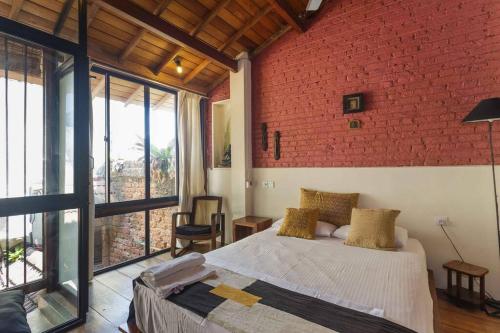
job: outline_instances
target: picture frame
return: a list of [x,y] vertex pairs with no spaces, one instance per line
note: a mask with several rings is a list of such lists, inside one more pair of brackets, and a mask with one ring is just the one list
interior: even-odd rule
[[363,93],[355,93],[357,94],[344,95],[343,98],[343,113],[346,114],[362,112],[364,111],[364,97]]

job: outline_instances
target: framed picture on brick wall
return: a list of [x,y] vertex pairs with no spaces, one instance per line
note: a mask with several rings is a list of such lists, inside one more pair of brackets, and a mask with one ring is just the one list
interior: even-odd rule
[[343,113],[346,114],[362,112],[364,111],[364,97],[362,93],[355,93],[357,94],[344,95],[343,98]]

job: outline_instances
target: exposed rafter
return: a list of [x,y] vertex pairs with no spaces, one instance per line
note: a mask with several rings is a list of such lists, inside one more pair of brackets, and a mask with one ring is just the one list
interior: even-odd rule
[[227,71],[223,74],[213,82],[210,86],[208,90],[208,94],[209,93],[223,82],[229,77],[229,72]]
[[[218,14],[231,0],[223,0],[216,5],[190,32],[189,34],[194,37],[208,25]],[[182,49],[182,47],[176,47],[173,51],[165,56],[159,64],[154,70],[154,72],[156,75],[169,63],[174,60]]]
[[[141,28],[140,30],[134,38],[127,46],[122,52],[119,57],[119,61],[122,62],[131,54],[135,47],[136,47],[147,32],[147,29]],[[168,6],[173,0],[162,0],[156,7],[153,12],[153,15],[157,16],[161,16]]]
[[280,16],[293,28],[297,31],[301,33],[306,31],[305,25],[293,11],[287,1],[283,0],[267,0],[270,4],[275,12]]
[[155,75],[158,75],[167,64],[174,60],[182,49],[182,47],[178,46],[176,46],[174,50],[170,53],[165,56],[162,60],[156,67],[153,71]]
[[100,6],[113,13],[159,36],[188,49],[205,58],[208,58],[226,68],[237,71],[237,62],[223,53],[218,51],[212,47],[197,39],[191,36],[187,33],[168,22],[148,12],[141,7],[127,0],[103,0],[99,2]]
[[88,8],[87,13],[87,26],[90,26],[92,22],[95,18],[99,9],[99,5],[95,2]]
[[12,3],[8,17],[12,20],[16,20],[21,10],[24,3],[24,0],[13,0]]
[[139,64],[127,60],[122,63],[118,62],[118,57],[112,55],[102,50],[100,46],[90,39],[89,41],[88,53],[91,60],[97,63],[111,68],[115,68],[140,77],[146,80],[150,80],[176,88],[182,89],[204,95],[207,93],[207,88],[208,87],[192,83],[188,84],[183,84],[182,80],[175,76],[173,76],[163,72],[158,75],[154,75],[149,68],[144,65]]
[[97,83],[92,89],[92,98],[96,97],[103,89],[105,85],[105,76],[102,76]]
[[[225,42],[220,46],[219,46],[217,50],[222,52],[229,48],[233,43],[239,39],[250,29],[259,22],[261,18],[268,14],[272,10],[271,6],[268,6],[258,12],[255,16],[247,22]],[[206,60],[201,63],[195,68],[184,78],[183,82],[186,84],[190,82],[199,73],[210,64],[210,60]]]
[[231,0],[222,0],[210,11],[209,12],[197,25],[191,30],[190,35],[194,36],[210,23],[219,13]]
[[171,93],[167,93],[154,105],[153,110],[157,110],[158,109],[165,103],[170,99],[172,98],[172,94]]
[[131,54],[134,49],[139,43],[146,33],[147,32],[145,29],[141,29],[133,39],[121,53],[119,57],[119,61],[122,62]]
[[220,51],[224,51],[236,41],[240,38],[250,29],[256,24],[259,22],[261,18],[265,16],[270,12],[272,8],[268,6],[263,9],[261,9],[258,13],[254,15],[252,19],[246,22],[245,25],[241,28],[235,33],[224,43],[217,49]]
[[250,57],[252,58],[258,55],[259,54],[266,48],[277,40],[287,32],[291,30],[291,26],[287,25],[285,25],[279,30],[270,37],[262,44],[260,45],[251,52]]
[[140,94],[143,90],[144,89],[142,85],[140,85],[130,94],[125,102],[125,106],[126,106],[133,102]]
[[66,0],[63,6],[62,10],[54,27],[53,34],[55,35],[59,35],[62,30],[67,19],[69,15],[71,9],[75,1],[76,0]]
[[183,80],[184,83],[188,83],[189,82],[193,79],[205,68],[210,64],[210,60],[205,60],[201,63],[186,75],[186,76]]

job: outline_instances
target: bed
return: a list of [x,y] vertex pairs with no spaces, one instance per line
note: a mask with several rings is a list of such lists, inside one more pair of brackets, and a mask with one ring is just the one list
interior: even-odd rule
[[[292,291],[363,313],[368,313],[416,332],[429,333],[433,332],[433,304],[429,288],[424,249],[418,240],[410,238],[405,247],[395,251],[383,251],[360,248],[344,245],[342,240],[334,238],[319,238],[312,240],[276,236],[276,228],[274,224],[271,228],[219,249],[206,254],[207,264],[217,269],[220,274],[236,274],[268,283]],[[249,322],[241,323],[242,327],[236,328],[209,320],[171,302],[160,298],[150,289],[138,284],[134,290],[134,299],[137,325],[143,333],[170,332],[196,332],[225,333],[237,330],[244,332],[259,331],[257,324]]]

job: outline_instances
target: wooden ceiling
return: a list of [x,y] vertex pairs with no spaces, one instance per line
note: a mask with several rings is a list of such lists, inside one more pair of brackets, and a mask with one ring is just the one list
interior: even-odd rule
[[[171,86],[199,93],[206,94],[226,78],[230,70],[235,69],[236,64],[235,57],[245,50],[253,57],[291,28],[301,32],[306,30],[306,22],[302,19],[308,0],[88,0],[88,31],[89,55],[93,61],[117,68],[130,73]],[[0,0],[0,15],[7,17],[74,41],[77,37],[77,0]],[[177,73],[174,61],[177,57],[182,61],[183,74]]]

